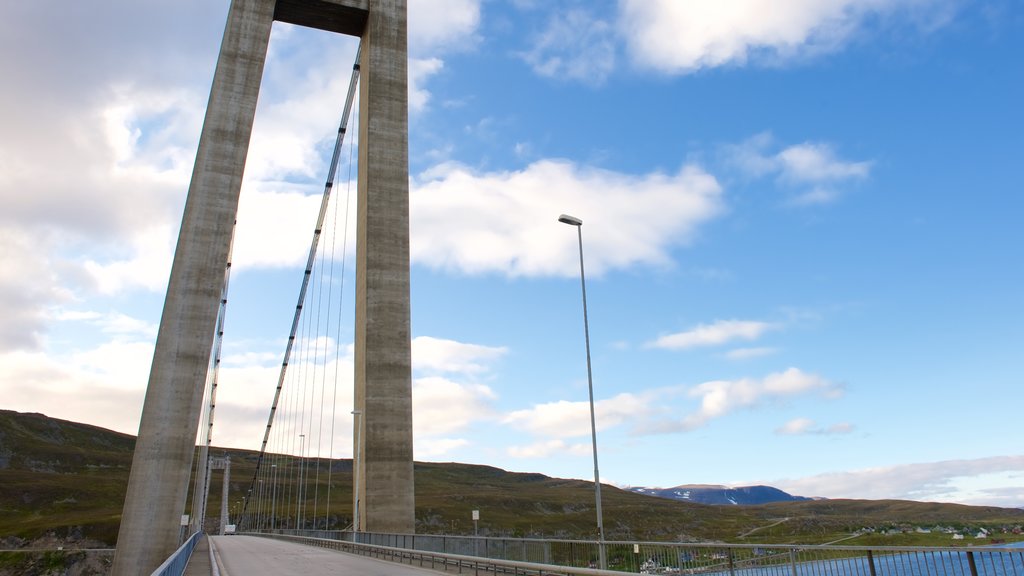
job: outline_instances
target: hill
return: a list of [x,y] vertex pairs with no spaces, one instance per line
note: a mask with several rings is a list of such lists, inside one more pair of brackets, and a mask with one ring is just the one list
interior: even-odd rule
[[[86,539],[111,545],[115,542],[135,437],[93,426],[49,418],[43,415],[0,411],[0,537],[13,547],[46,534],[69,542]],[[716,506],[654,497],[606,485],[602,489],[606,538],[619,540],[746,541],[805,544],[827,542],[865,527],[922,526],[1003,526],[1024,524],[1023,510],[898,501],[831,500],[786,502],[752,506]],[[539,474],[510,472],[489,466],[416,462],[417,532],[473,534],[472,510],[480,510],[479,532],[484,535],[590,538],[594,536],[594,502],[591,482],[553,478]],[[351,460],[322,461],[319,485],[306,489],[307,515],[336,529],[346,526],[351,520]],[[235,510],[252,479],[257,454],[253,451],[214,449],[213,455],[227,454],[233,460],[229,500]],[[215,473],[208,508],[211,517],[220,507],[220,473]],[[284,518],[298,503],[284,500],[290,484],[280,486],[279,517]],[[328,466],[331,472],[331,503],[325,504]],[[279,456],[283,468],[289,465],[289,457]]]

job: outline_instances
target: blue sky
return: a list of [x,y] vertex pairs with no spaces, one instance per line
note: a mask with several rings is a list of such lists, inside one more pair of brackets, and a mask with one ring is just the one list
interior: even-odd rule
[[[665,0],[574,1],[410,0],[410,139],[416,459],[478,463],[563,477],[592,477],[576,232],[555,220],[563,212],[583,219],[602,480],[622,485],[769,484],[806,496],[913,499],[1024,506],[1024,462],[1017,425],[1024,323],[1020,267],[1024,106],[1024,8],[1014,0],[732,0],[713,3]],[[12,6],[0,26],[0,288],[0,406],[135,432],[176,234],[228,4],[222,0],[101,1],[88,6],[45,0]],[[257,448],[269,408],[356,46],[354,39],[275,24],[241,200],[214,444]],[[351,457],[351,301],[346,295],[340,332],[323,340],[342,351],[328,369],[341,380],[335,441],[317,440],[339,457]],[[349,167],[341,166],[338,198],[348,189]]]

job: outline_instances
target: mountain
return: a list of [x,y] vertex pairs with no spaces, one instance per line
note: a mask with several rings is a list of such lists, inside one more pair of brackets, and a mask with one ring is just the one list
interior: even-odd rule
[[712,505],[735,505],[742,506],[759,505],[780,502],[790,502],[811,500],[811,498],[791,495],[774,487],[766,486],[752,486],[731,488],[726,486],[708,485],[681,485],[671,488],[656,488],[634,487],[627,488],[632,492],[669,499]]
[[[71,545],[86,543],[115,544],[135,438],[98,427],[31,414],[0,410],[0,544],[11,549],[42,538]],[[715,541],[815,544],[847,537],[865,527],[949,526],[1024,527],[1024,510],[901,501],[813,500],[786,501],[760,505],[712,506],[693,501],[694,489],[724,491],[723,487],[690,487],[691,501],[670,499],[604,485],[602,499],[605,534],[611,540]],[[417,533],[473,534],[472,510],[480,510],[480,535],[573,538],[595,537],[595,502],[592,482],[554,478],[534,473],[518,473],[481,465],[416,462],[415,467]],[[319,467],[318,482],[303,489],[307,516],[338,529],[350,523],[352,506],[352,460],[306,459],[306,467]],[[213,448],[210,454],[231,456],[232,471],[228,497],[232,513],[250,486],[257,456],[255,451]],[[287,480],[278,490],[278,518],[284,518],[301,504],[284,496],[299,493]],[[208,504],[209,516],[215,516],[220,508],[221,474],[218,470],[213,477]],[[297,466],[290,456],[273,455],[279,471]],[[330,481],[330,502],[325,502]],[[861,538],[844,543],[860,544]],[[940,543],[949,545],[948,535]]]

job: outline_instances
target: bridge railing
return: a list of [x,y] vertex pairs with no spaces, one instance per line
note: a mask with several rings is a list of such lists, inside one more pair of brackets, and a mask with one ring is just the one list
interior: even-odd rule
[[150,575],[153,576],[180,576],[184,573],[192,553],[202,536],[202,532],[197,531],[190,537]]
[[308,536],[262,533],[249,533],[253,535],[283,539],[319,547],[427,568],[433,571],[442,571],[460,574],[513,574],[519,576],[615,576],[623,572],[505,560],[421,550],[374,545],[344,540],[317,538]]
[[[874,547],[852,546],[788,546],[741,544],[705,544],[609,541],[604,543],[609,570],[628,573],[680,575],[741,576],[1024,576],[1024,549],[996,547]],[[407,534],[359,533],[332,531],[280,531],[276,533],[398,549],[515,562],[578,568],[597,568],[599,542],[589,541]]]

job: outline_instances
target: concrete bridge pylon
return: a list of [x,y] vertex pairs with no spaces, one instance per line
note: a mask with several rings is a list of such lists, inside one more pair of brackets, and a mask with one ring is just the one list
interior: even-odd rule
[[409,279],[407,17],[406,0],[233,0],[229,11],[183,217],[158,334],[122,517],[112,575],[150,573],[176,549],[184,506],[228,253],[272,24],[274,20],[361,37],[355,370],[355,409],[360,411],[357,479],[360,528],[372,531],[412,533],[414,529]]

